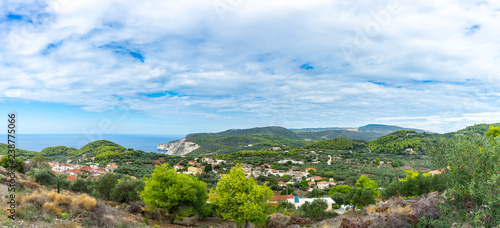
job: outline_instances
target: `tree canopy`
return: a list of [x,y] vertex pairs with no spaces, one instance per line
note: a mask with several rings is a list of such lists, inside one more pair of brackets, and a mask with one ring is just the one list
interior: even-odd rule
[[151,178],[145,178],[145,184],[144,191],[139,192],[139,196],[144,203],[151,209],[158,208],[166,210],[170,217],[170,222],[173,223],[176,218],[182,219],[184,217],[193,215],[197,213],[204,216],[211,212],[206,202],[208,198],[206,184],[193,176],[184,174],[176,173],[173,168],[169,168],[167,163],[163,164],[155,167]]
[[216,212],[225,219],[233,219],[238,226],[247,225],[251,222],[257,225],[264,225],[267,219],[267,215],[272,213],[273,209],[269,202],[273,194],[272,190],[266,186],[256,184],[254,178],[247,178],[240,164],[238,164],[231,169],[229,174],[220,179],[215,189],[210,191],[210,201],[216,208]]

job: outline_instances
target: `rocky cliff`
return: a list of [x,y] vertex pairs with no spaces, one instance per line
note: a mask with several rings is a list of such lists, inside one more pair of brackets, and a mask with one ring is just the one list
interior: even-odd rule
[[182,156],[186,154],[190,153],[200,147],[198,144],[191,142],[186,141],[186,138],[182,138],[184,139],[174,141],[164,144],[158,144],[157,150],[166,150],[168,155],[177,155]]

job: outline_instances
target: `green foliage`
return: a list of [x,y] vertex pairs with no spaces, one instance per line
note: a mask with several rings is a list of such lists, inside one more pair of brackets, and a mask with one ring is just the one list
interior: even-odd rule
[[240,164],[238,164],[232,168],[229,174],[220,179],[215,190],[210,190],[210,201],[216,208],[216,212],[225,219],[233,219],[238,226],[251,222],[257,225],[264,225],[267,219],[266,215],[271,214],[273,209],[269,203],[268,203],[273,195],[273,191],[264,185],[256,185],[254,178],[247,178]]
[[322,199],[315,199],[312,203],[308,202],[306,202],[298,209],[303,213],[304,217],[306,217],[312,219],[318,219],[322,217],[325,213],[325,211],[328,207],[328,205],[326,201]]
[[488,131],[484,133],[486,134],[485,135],[491,138],[493,138],[499,136],[500,136],[500,127],[490,126]]
[[50,170],[46,169],[41,169],[33,168],[35,169],[31,169],[27,174],[27,175],[32,177],[35,178],[35,182],[42,185],[48,186],[56,184],[56,177],[54,173]]
[[447,179],[447,174],[432,175],[425,173],[421,175],[419,174],[415,175],[414,172],[408,172],[406,178],[400,180],[400,182],[393,182],[384,188],[384,189],[381,193],[381,198],[386,199],[395,196],[401,196],[405,198],[410,198],[426,194],[435,191],[443,192],[446,188],[445,184]]
[[445,174],[448,174],[447,183],[448,188],[445,197],[445,202],[440,210],[443,218],[449,218],[461,223],[469,223],[473,226],[478,227],[484,226],[489,227],[500,225],[500,152],[500,137],[491,138],[490,140],[486,137],[475,133],[471,130],[463,135],[458,135],[449,139],[440,139],[429,147],[428,152],[437,168],[445,168]]
[[[88,181],[81,178],[82,177],[77,177],[75,181],[71,182],[70,186],[69,184],[69,189],[72,191],[77,192],[81,192],[85,193],[89,191],[88,190],[89,182]],[[98,191],[97,188],[96,191]]]
[[300,130],[296,130],[297,134],[300,138],[306,139],[323,140],[325,137],[330,139],[335,138],[357,139],[362,140],[370,140],[375,139],[385,134],[383,134],[378,133],[374,132],[362,132],[345,130],[333,129],[331,130],[312,130],[308,131]]
[[380,160],[377,156],[377,158],[375,158],[374,163],[377,167],[378,166],[380,165]]
[[0,166],[2,166],[8,169],[10,168],[16,171],[20,172],[24,172],[23,165],[23,161],[19,158],[11,159],[11,157],[7,156],[3,156],[1,160],[0,161]]
[[337,193],[341,193],[345,194],[349,193],[352,189],[350,186],[346,185],[338,185],[333,187],[332,187],[329,192],[330,195]]
[[110,196],[112,200],[118,202],[123,203],[127,203],[140,200],[138,193],[139,191],[143,191],[144,189],[145,183],[143,180],[135,179],[126,179],[118,182],[111,192]]
[[347,194],[347,198],[351,202],[349,203],[358,207],[362,207],[366,206],[370,204],[374,204],[375,202],[374,191],[367,188],[356,188]]
[[141,164],[142,165],[131,165],[125,164],[127,165],[121,165],[113,171],[115,172],[113,173],[126,174],[124,175],[134,176],[140,178],[142,178],[146,176],[150,176],[154,169],[154,167],[145,167]]
[[72,150],[67,152],[68,154],[76,156],[79,156],[83,154],[89,154],[89,156],[93,156],[103,152],[109,151],[113,151],[115,152],[119,151],[123,151],[126,149],[125,148],[117,144],[110,141],[104,140],[97,140],[87,144],[81,148],[77,150]]
[[94,184],[94,188],[97,189],[101,196],[103,198],[107,200],[111,198],[111,193],[113,189],[117,184],[120,177],[118,174],[114,173],[107,173],[103,175],[102,175],[96,180]]
[[368,141],[368,146],[372,152],[381,153],[400,154],[404,153],[406,149],[410,148],[416,151],[421,151],[425,144],[424,138],[432,138],[426,133],[418,133],[412,130],[400,130],[402,131],[397,131],[385,136],[380,137],[369,142]]
[[[245,149],[250,149],[255,150],[266,149],[272,146],[277,146],[286,145],[292,147],[299,147],[305,145],[305,141],[301,140],[292,132],[286,129],[285,130],[290,133],[289,137],[277,134],[264,133],[246,134],[235,133],[235,135],[228,133],[211,133],[193,134],[186,136],[186,141],[197,143],[201,147],[191,153],[195,154],[202,154],[217,151],[220,153],[229,153]],[[254,147],[245,147],[249,144],[254,144]]]
[[211,172],[212,170],[212,165],[211,164],[207,164],[206,166],[205,164],[204,171],[205,172]]
[[69,185],[70,186],[72,182],[66,178],[69,176],[66,174],[58,174],[56,177],[56,178],[59,183],[60,188],[65,189],[69,189]]
[[148,209],[158,208],[166,210],[169,214],[171,224],[177,218],[181,219],[187,216],[191,216],[197,213],[203,216],[210,214],[210,209],[207,204],[206,201],[208,197],[205,183],[197,180],[195,176],[176,173],[173,168],[169,168],[167,163],[160,166],[156,166],[151,178],[145,178],[145,184],[144,191],[139,192],[139,196],[144,203],[150,208]]
[[97,155],[96,155],[94,160],[97,162],[102,161],[107,161],[107,160],[123,158],[124,156],[124,154],[112,151],[105,151],[107,152],[103,152]]
[[[32,157],[38,154],[38,152],[25,150],[24,149],[20,149],[16,148],[15,153],[16,156],[21,156]],[[0,155],[8,155],[9,147],[7,144],[1,143],[0,144]]]
[[362,148],[362,143],[364,143],[364,141],[360,140],[351,140],[343,138],[336,138],[332,139],[329,139],[323,140],[308,144],[308,145],[304,146],[305,149],[324,150],[350,150]]
[[77,149],[69,147],[63,146],[57,146],[55,147],[47,147],[43,149],[40,153],[40,155],[48,156],[57,155],[67,155],[72,153],[70,152],[73,152],[77,150]]
[[31,169],[32,168],[39,168],[50,169],[52,168],[47,162],[47,160],[43,155],[39,154],[35,156],[30,160]]
[[371,180],[367,177],[364,175],[362,175],[356,182],[356,187],[359,189],[367,189],[371,191],[372,191],[373,197],[374,199],[378,197],[378,191],[376,191],[377,187],[377,183],[375,181]]

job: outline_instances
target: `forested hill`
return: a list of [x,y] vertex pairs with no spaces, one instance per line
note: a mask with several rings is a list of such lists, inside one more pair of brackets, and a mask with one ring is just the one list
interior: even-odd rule
[[418,133],[422,133],[426,131],[419,129],[405,128],[397,126],[388,125],[376,124],[370,124],[358,128],[358,131],[361,132],[371,132],[378,133],[384,135],[390,134],[390,133],[402,130],[413,130],[417,132]]
[[356,139],[368,141],[369,140],[375,139],[379,137],[384,135],[384,134],[373,132],[362,132],[347,130],[343,130],[331,129],[333,130],[311,131],[303,131],[297,132],[297,135],[301,138],[305,139],[320,140],[337,138]]
[[201,133],[189,134],[185,137],[188,141],[193,142],[201,138],[216,138],[230,136],[248,135],[253,134],[263,134],[276,135],[283,136],[289,138],[296,139],[300,138],[294,132],[282,127],[270,126],[272,127],[261,127],[246,129],[232,129],[221,132],[215,133]]
[[410,153],[416,153],[421,152],[426,143],[432,142],[435,138],[441,136],[437,134],[419,133],[413,130],[401,130],[392,133],[388,135],[380,137],[374,140],[369,141],[367,145],[372,152],[379,153],[397,154]]

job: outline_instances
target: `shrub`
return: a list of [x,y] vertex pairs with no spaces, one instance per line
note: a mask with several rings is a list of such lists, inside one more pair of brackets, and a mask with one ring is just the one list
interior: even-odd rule
[[35,178],[35,182],[39,184],[47,186],[54,185],[56,182],[56,177],[54,173],[50,170],[46,169],[32,169],[28,172],[28,176]]
[[46,202],[48,203],[44,203],[42,206],[43,209],[52,214],[57,216],[57,217],[61,216],[62,210],[53,203],[51,202]]
[[305,217],[313,219],[318,219],[324,215],[325,211],[328,207],[328,205],[326,201],[321,199],[316,199],[311,203],[309,202],[305,202],[299,209],[303,213]]
[[143,191],[145,185],[144,181],[140,180],[138,180],[127,179],[119,182],[118,183],[113,189],[110,196],[113,201],[116,201],[122,203],[127,203],[132,201],[136,201],[140,199],[138,195],[138,191]]
[[430,146],[427,150],[437,168],[443,168],[448,175],[447,183],[449,187],[446,192],[445,198],[445,203],[441,205],[441,215],[440,220],[443,218],[448,218],[459,223],[469,223],[473,226],[478,226],[493,227],[500,224],[500,188],[500,153],[500,137],[495,137],[494,128],[487,134],[492,136],[490,138],[474,133],[473,128],[463,135],[457,135],[450,139],[441,139]]
[[57,205],[65,206],[69,206],[72,202],[71,198],[68,196],[63,195],[53,191],[49,193],[48,192],[47,197],[51,200]]
[[94,198],[89,196],[86,194],[81,194],[83,195],[78,195],[74,200],[73,205],[78,209],[83,209],[88,211],[92,209],[96,206],[97,202]]

